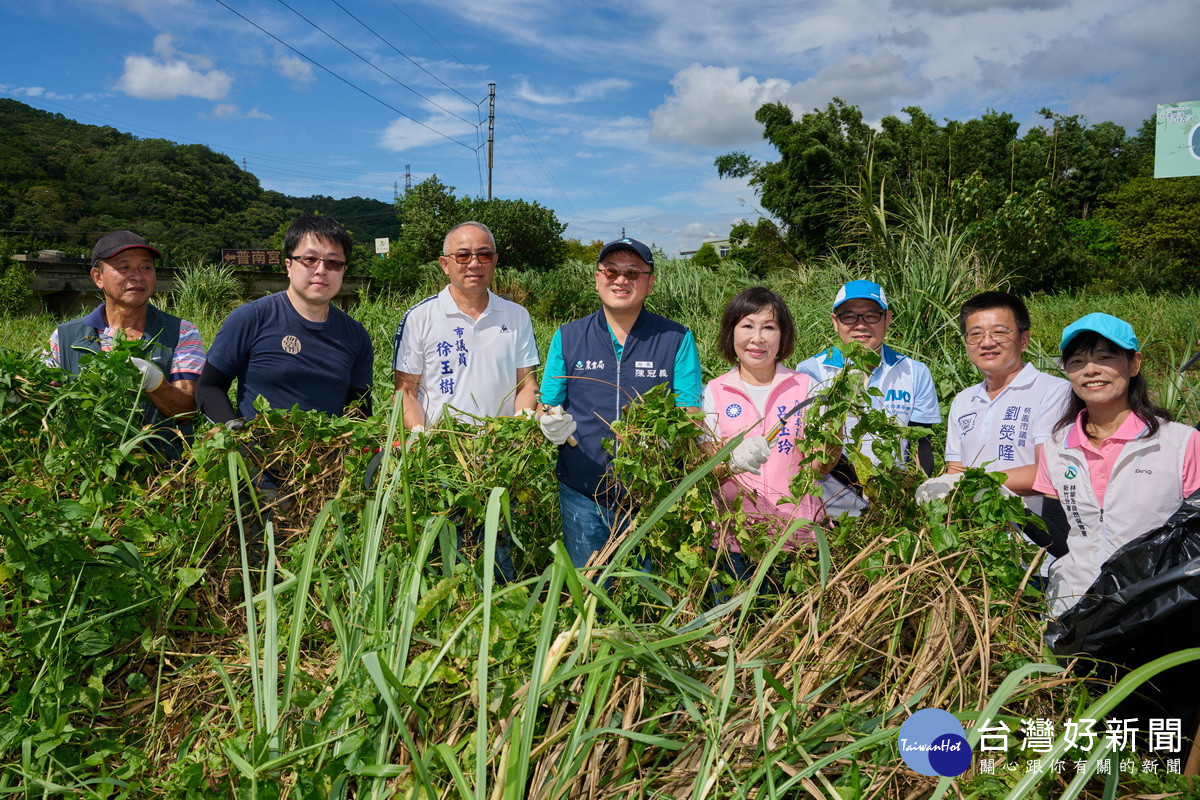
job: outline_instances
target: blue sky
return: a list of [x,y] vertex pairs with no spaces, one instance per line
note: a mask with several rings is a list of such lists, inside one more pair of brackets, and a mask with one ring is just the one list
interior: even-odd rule
[[367,196],[390,201],[409,164],[414,184],[435,173],[460,194],[485,194],[487,82],[497,83],[494,196],[537,201],[554,209],[572,237],[607,240],[626,233],[674,253],[726,234],[733,220],[759,216],[754,192],[742,182],[717,179],[712,159],[735,148],[773,159],[752,113],[765,101],[783,101],[802,113],[839,96],[875,120],[915,104],[936,118],[969,119],[991,109],[1010,112],[1026,127],[1039,123],[1038,108],[1117,122],[1131,132],[1163,102],[1200,99],[1200,5],[1192,0],[679,0],[598,0],[588,3],[535,0],[42,0],[24,3],[0,3],[0,94],[86,123],[110,125],[139,136],[203,143],[244,163],[267,188],[295,195]]

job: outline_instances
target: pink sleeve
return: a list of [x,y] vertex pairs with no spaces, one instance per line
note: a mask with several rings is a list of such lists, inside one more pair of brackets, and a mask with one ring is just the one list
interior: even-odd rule
[[1037,458],[1037,474],[1032,486],[1034,490],[1048,497],[1055,498],[1059,496],[1050,479],[1046,459],[1046,452],[1043,446]]
[[1193,430],[1186,446],[1183,463],[1182,485],[1184,498],[1189,497],[1200,488],[1200,430]]

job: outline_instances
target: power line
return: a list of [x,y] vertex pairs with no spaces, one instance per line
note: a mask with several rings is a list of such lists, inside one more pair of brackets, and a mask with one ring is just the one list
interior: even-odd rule
[[[590,236],[590,229],[585,225],[537,151],[519,119],[502,94],[501,101],[520,131],[525,140],[526,146],[535,159],[554,190],[562,200],[566,212],[574,217],[573,222]],[[390,4],[431,40],[445,51],[453,61],[461,66],[481,81],[487,80],[460,59],[435,36],[423,27],[394,0],[389,0]],[[528,194],[533,194],[518,173],[517,178]],[[533,169],[522,155],[522,160]],[[475,151],[479,159],[479,149]]]
[[440,47],[457,63],[464,67],[482,82],[486,82],[486,79],[460,60],[454,52],[450,50],[435,37],[424,28],[414,19],[399,5],[393,0],[389,0],[390,4],[394,7],[407,19]]
[[329,0],[337,6],[391,49],[442,85],[468,102],[478,107],[479,103],[473,101],[457,89],[447,83],[439,77],[431,72],[422,65],[394,46],[374,29],[369,26],[352,13],[336,0]]
[[350,47],[306,17],[283,0],[276,0],[283,6],[351,54],[381,74],[447,114],[456,118],[468,125],[473,123],[432,100],[393,76]]
[[437,135],[463,147],[469,150],[475,150],[472,147],[416,119],[367,91],[296,49],[231,7],[222,0],[214,0],[218,3],[275,41],[300,57],[313,64],[335,78],[394,112]]

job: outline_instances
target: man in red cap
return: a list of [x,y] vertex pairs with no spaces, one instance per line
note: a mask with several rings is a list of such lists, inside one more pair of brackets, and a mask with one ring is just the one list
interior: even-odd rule
[[115,333],[122,330],[125,339],[144,342],[144,357],[131,358],[141,374],[141,388],[148,400],[144,422],[155,425],[168,418],[191,415],[195,410],[194,387],[205,361],[205,349],[198,330],[192,323],[161,311],[149,302],[156,283],[155,258],[162,256],[147,240],[126,229],[106,234],[93,247],[90,275],[105,300],[88,315],[60,325],[50,337],[47,362],[78,375],[81,354],[112,350]]

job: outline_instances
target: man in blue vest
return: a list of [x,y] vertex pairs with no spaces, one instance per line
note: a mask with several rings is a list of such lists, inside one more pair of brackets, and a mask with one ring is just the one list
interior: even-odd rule
[[686,327],[643,309],[654,282],[653,252],[642,242],[624,238],[607,243],[599,253],[595,286],[603,307],[596,313],[558,328],[550,345],[541,390],[543,404],[550,408],[539,418],[544,435],[559,448],[556,473],[559,479],[564,542],[576,568],[585,566],[595,552],[601,551],[618,522],[619,507],[624,493],[610,472],[610,457],[603,449],[602,440],[612,437],[610,426],[633,399],[661,384],[671,384],[677,404],[697,412],[701,401],[701,369],[694,337]]
[[[193,390],[205,363],[205,349],[198,330],[192,323],[161,311],[149,302],[156,285],[155,258],[162,256],[147,240],[126,229],[106,234],[97,241],[92,252],[90,275],[105,300],[88,315],[62,324],[51,334],[46,361],[78,375],[82,354],[113,350],[116,332],[121,330],[125,339],[144,342],[144,356],[130,359],[141,374],[140,389],[146,396],[144,423],[158,425],[171,418],[187,418],[197,409]],[[176,455],[178,448],[173,445],[165,449]]]

